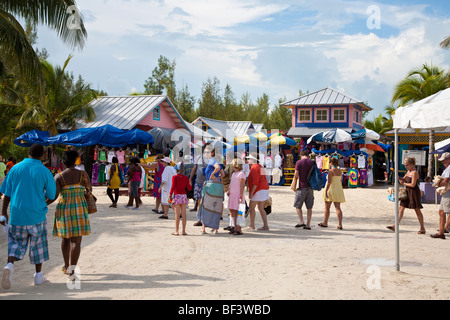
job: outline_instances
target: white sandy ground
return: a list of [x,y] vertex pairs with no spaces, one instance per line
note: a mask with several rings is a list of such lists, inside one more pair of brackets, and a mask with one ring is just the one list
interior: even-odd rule
[[[312,221],[313,227],[311,231],[294,228],[299,220],[293,207],[294,193],[287,187],[273,186],[270,192],[273,199],[273,213],[269,215],[270,232],[250,231],[241,236],[231,236],[222,228],[228,225],[228,216],[222,221],[219,233],[200,235],[201,227],[194,227],[196,213],[188,212],[187,236],[171,236],[174,229],[174,213],[170,211],[169,220],[158,219],[159,215],[151,213],[155,202],[153,198],[143,197],[144,204],[139,211],[125,209],[126,198],[121,196],[119,209],[110,209],[105,187],[96,187],[94,191],[98,198],[99,212],[91,216],[92,234],[83,238],[79,267],[81,273],[80,288],[68,288],[66,276],[60,271],[63,264],[59,238],[51,237],[55,208],[55,203],[49,207],[48,221],[50,260],[42,267],[49,281],[42,286],[34,286],[32,278],[34,266],[29,263],[28,252],[24,261],[16,262],[12,288],[8,290],[0,289],[0,299],[143,299],[160,300],[185,299],[205,300],[216,299],[247,300],[272,299],[276,300],[323,299],[450,299],[450,236],[445,240],[429,238],[438,228],[438,204],[423,204],[427,235],[418,235],[419,225],[413,210],[407,210],[400,232],[401,272],[395,271],[395,234],[384,227],[394,223],[394,204],[387,200],[387,186],[344,190],[347,201],[342,207],[344,215],[343,230],[336,230],[336,216],[333,206],[328,229],[316,227],[322,221],[324,205],[321,192],[315,192],[316,201]],[[5,235],[0,237],[0,264],[2,269],[7,260],[7,247]],[[261,219],[257,211],[257,227],[261,226]]]

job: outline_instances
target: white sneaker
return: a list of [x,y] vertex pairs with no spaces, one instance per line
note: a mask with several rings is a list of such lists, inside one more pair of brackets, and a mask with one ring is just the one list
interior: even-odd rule
[[3,270],[3,272],[1,284],[2,288],[6,289],[10,289],[11,288],[12,280],[12,276],[14,272],[14,266],[12,263],[8,263]]
[[42,272],[38,273],[35,273],[34,276],[34,284],[36,285],[40,285],[46,282],[47,282],[47,278],[42,274]]

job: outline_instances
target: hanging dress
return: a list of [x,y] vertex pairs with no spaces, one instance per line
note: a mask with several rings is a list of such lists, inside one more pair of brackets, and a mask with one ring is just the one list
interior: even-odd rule
[[64,187],[61,189],[59,202],[56,207],[53,232],[53,235],[58,237],[65,238],[78,237],[88,235],[92,232],[91,231],[88,213],[88,209],[84,194],[85,187],[81,183],[83,175],[80,171],[80,183],[67,186],[62,173],[61,176],[64,182]]
[[358,187],[359,183],[359,173],[357,169],[353,168],[350,168],[348,172],[348,186],[352,188]]

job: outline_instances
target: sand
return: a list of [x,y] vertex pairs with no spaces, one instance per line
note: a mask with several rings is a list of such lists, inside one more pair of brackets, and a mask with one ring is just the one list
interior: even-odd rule
[[[151,212],[155,202],[152,197],[145,197],[140,211],[125,209],[126,197],[119,198],[119,208],[111,210],[105,187],[93,188],[98,200],[98,212],[91,216],[92,234],[83,238],[81,257],[79,261],[81,280],[72,286],[61,272],[63,262],[60,250],[60,239],[51,236],[55,209],[55,203],[49,207],[48,219],[50,260],[43,264],[43,270],[49,281],[41,286],[33,286],[34,266],[29,263],[28,253],[24,261],[16,262],[12,288],[8,290],[0,289],[0,299],[86,299],[217,300],[230,299],[234,300],[361,299],[450,299],[449,251],[450,236],[445,240],[429,238],[438,228],[438,205],[425,203],[423,211],[427,235],[418,235],[419,225],[413,210],[406,210],[400,233],[401,271],[395,270],[395,234],[384,227],[394,223],[394,203],[387,200],[387,186],[344,190],[347,201],[342,207],[344,216],[343,230],[336,230],[337,221],[333,206],[328,228],[321,228],[316,225],[322,221],[324,205],[321,192],[315,192],[316,202],[313,210],[312,231],[294,228],[299,221],[293,206],[294,194],[288,187],[272,186],[270,192],[273,199],[273,212],[269,216],[270,231],[245,231],[243,236],[232,236],[222,229],[228,225],[228,216],[223,220],[218,234],[201,235],[201,227],[193,227],[197,214],[188,211],[187,236],[171,236],[174,229],[174,212],[170,211],[169,220],[158,219],[159,215]],[[6,265],[8,248],[3,234],[0,238],[0,266]],[[261,218],[257,212],[256,226],[262,226]]]

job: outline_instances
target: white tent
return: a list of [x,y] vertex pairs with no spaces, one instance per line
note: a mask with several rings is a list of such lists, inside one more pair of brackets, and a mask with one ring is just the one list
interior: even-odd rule
[[395,221],[396,245],[396,267],[398,272],[400,270],[399,237],[399,223],[398,218],[399,214],[398,191],[399,186],[398,179],[398,161],[399,157],[398,146],[398,130],[407,128],[437,130],[444,130],[442,129],[450,125],[450,88],[449,88],[405,107],[398,108],[393,116],[393,127],[395,130],[395,201],[396,214]]

